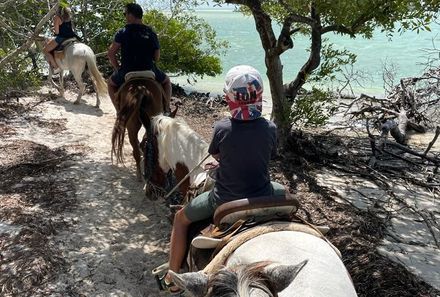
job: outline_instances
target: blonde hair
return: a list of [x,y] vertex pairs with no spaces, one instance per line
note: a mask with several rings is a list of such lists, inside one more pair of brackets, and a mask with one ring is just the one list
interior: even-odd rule
[[59,7],[57,13],[57,14],[61,19],[64,23],[64,21],[69,21],[71,18],[71,9],[67,7]]

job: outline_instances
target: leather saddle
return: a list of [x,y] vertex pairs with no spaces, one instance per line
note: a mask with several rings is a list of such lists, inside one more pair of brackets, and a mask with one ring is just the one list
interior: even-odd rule
[[154,72],[149,70],[144,70],[146,71],[136,71],[128,72],[125,76],[125,80],[126,82],[130,80],[135,79],[142,78],[155,80],[155,74]]
[[246,229],[268,221],[290,221],[294,213],[298,210],[299,204],[298,200],[289,194],[283,196],[268,196],[240,199],[222,204],[215,212],[212,225],[203,231],[191,241],[191,245],[196,248],[201,249],[210,249],[215,248],[226,239]]

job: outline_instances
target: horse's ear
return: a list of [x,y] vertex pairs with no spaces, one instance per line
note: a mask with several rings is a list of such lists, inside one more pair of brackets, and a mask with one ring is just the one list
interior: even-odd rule
[[175,118],[175,117],[180,106],[183,105],[182,101],[178,99],[177,99],[175,103],[174,104],[175,108],[174,111],[171,112],[170,116],[171,118]]
[[202,272],[198,272],[178,274],[171,271],[169,271],[173,281],[178,287],[188,293],[193,297],[202,297],[206,296],[208,288],[208,276]]
[[174,111],[171,112],[170,115],[171,118],[175,118],[176,115],[179,108],[179,105],[176,105]]
[[280,292],[287,288],[290,284],[295,278],[304,266],[307,264],[308,260],[305,260],[300,263],[295,265],[275,264],[268,265],[264,270],[263,273],[267,278],[273,287],[277,291],[275,292]]

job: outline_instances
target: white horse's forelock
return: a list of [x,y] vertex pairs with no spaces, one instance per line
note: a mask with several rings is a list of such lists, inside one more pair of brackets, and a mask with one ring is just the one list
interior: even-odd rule
[[[170,169],[175,170],[178,163],[184,164],[188,169],[190,171],[197,166],[202,159],[208,154],[208,145],[199,134],[192,130],[184,120],[179,118],[171,118],[163,115],[159,115],[152,118],[153,133],[157,135],[157,139],[159,155],[158,157],[160,166],[165,173]],[[190,183],[192,184],[196,175],[203,171],[203,166],[190,175]],[[204,163],[211,161],[213,159],[208,159]]]

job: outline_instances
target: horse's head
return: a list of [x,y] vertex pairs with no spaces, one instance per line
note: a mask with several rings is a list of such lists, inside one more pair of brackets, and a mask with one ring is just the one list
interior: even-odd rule
[[[182,134],[182,120],[176,119],[163,115],[159,115],[151,118],[151,124],[144,138],[142,145],[144,156],[145,179],[147,183],[146,188],[146,195],[150,196],[157,194],[165,196],[166,192],[170,191],[189,171],[188,166],[182,162],[182,157],[185,153],[181,148],[185,146],[179,141],[187,140],[186,134]],[[185,180],[179,187],[180,195],[185,196],[189,186],[189,180]]]
[[277,264],[266,262],[260,262],[248,265],[241,265],[231,268],[226,267],[213,275],[209,276],[201,272],[178,274],[171,272],[174,283],[194,297],[277,297],[279,292],[287,288],[308,261],[304,261],[296,265],[289,265]]

